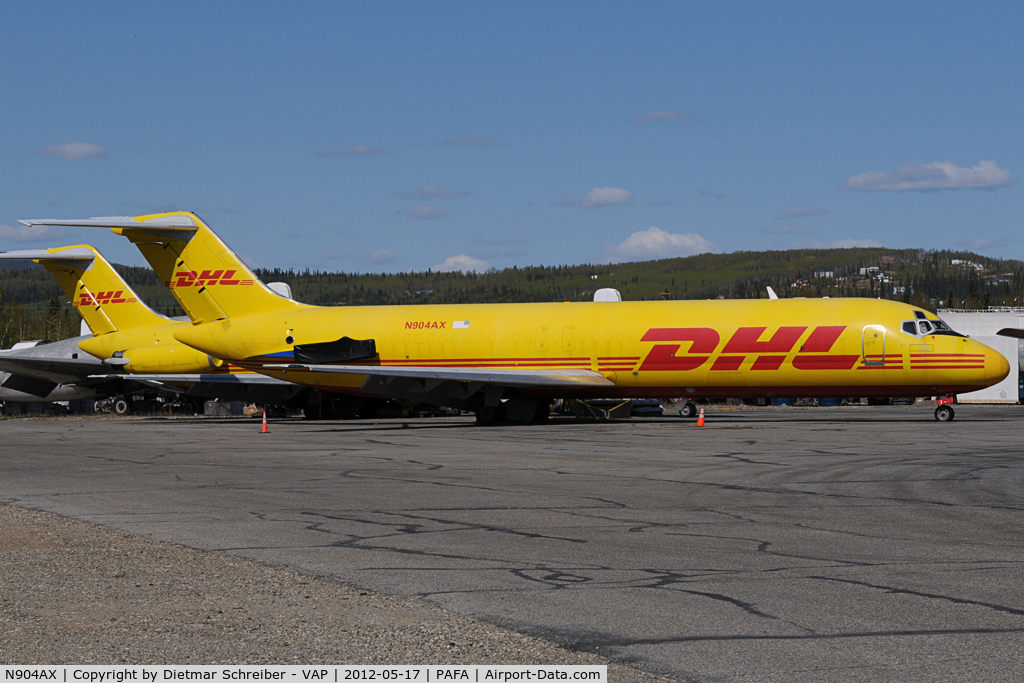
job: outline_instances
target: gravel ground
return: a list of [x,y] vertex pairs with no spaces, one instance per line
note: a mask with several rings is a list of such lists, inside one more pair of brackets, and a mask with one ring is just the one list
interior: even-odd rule
[[[151,540],[52,514],[0,504],[0,662],[7,664],[317,664],[606,664],[606,660],[445,611],[426,603],[401,600],[229,556]],[[660,681],[664,679],[621,665],[609,664],[611,681]]]

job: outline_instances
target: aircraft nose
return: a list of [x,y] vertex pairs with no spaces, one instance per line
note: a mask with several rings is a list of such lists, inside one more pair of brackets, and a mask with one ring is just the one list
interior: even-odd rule
[[984,378],[987,386],[992,386],[1002,381],[1010,373],[1010,365],[1006,358],[999,352],[990,348],[986,348],[984,364]]

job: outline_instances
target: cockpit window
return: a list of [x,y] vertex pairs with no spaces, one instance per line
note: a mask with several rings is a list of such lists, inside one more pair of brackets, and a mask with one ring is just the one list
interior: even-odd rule
[[915,318],[919,320],[923,320],[926,319],[926,314],[922,311],[915,311]]
[[[940,320],[924,319],[918,316],[915,321],[903,321],[900,328],[903,332],[914,336],[921,337],[929,335],[964,336],[959,333],[954,331],[944,322]],[[919,312],[915,311],[915,315]]]
[[930,320],[929,322],[934,328],[929,334],[938,335],[957,336],[962,337],[963,335],[951,329],[947,324],[940,320]]

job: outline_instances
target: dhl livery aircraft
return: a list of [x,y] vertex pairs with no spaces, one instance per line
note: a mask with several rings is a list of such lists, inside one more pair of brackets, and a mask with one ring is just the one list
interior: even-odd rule
[[[93,336],[77,340],[77,347],[103,362],[100,367],[85,363],[85,358],[64,359],[22,356],[0,359],[0,367],[26,373],[54,372],[62,368],[64,381],[78,377],[78,383],[101,379],[107,372],[106,380],[127,375],[134,381],[171,390],[188,390],[193,395],[229,398],[255,391],[284,402],[299,393],[300,387],[229,365],[175,339],[174,331],[192,326],[188,320],[166,318],[149,308],[95,248],[88,244],[42,250],[31,250],[0,253],[0,260],[30,260],[42,265],[52,273],[91,331]],[[44,354],[47,346],[38,347],[40,357]]]
[[[933,314],[902,303],[867,299],[809,299],[326,307],[306,305],[281,297],[266,287],[199,217],[187,211],[136,217],[20,221],[27,225],[106,227],[134,242],[192,319],[192,325],[174,331],[174,337],[201,352],[267,375],[333,391],[408,399],[472,410],[485,424],[503,419],[526,422],[546,415],[546,398],[643,397],[688,397],[687,411],[694,410],[692,400],[714,397],[827,397],[950,396],[994,385],[1009,373],[1009,365],[1001,353],[951,330]],[[940,404],[935,418],[952,420],[952,408]]]

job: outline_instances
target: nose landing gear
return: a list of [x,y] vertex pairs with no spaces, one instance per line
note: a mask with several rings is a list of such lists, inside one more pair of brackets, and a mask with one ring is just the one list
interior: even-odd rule
[[937,421],[944,422],[949,422],[953,420],[955,416],[955,412],[952,406],[954,400],[953,396],[948,395],[937,397],[937,407],[934,414]]

